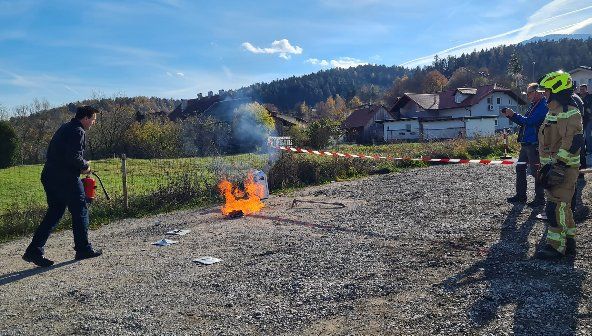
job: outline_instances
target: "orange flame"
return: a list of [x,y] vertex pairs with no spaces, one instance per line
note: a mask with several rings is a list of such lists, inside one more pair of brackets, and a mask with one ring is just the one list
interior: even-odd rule
[[235,211],[241,211],[245,215],[255,213],[261,210],[264,206],[264,204],[260,198],[264,193],[263,186],[254,182],[254,177],[252,172],[249,172],[247,179],[244,182],[245,191],[240,190],[237,186],[233,186],[232,183],[225,179],[218,184],[219,191],[225,197],[225,203],[221,209],[222,214],[226,216]]

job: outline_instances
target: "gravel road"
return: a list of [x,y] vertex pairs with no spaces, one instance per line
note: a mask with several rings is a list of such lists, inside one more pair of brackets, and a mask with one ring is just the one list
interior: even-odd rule
[[[452,165],[426,168],[307,188],[288,194],[271,196],[261,214],[231,220],[223,219],[217,208],[175,212],[151,217],[114,222],[90,233],[91,241],[106,253],[100,258],[75,262],[71,232],[60,232],[51,236],[46,252],[57,264],[47,269],[34,268],[20,259],[29,237],[0,245],[0,335],[375,335],[591,335],[592,329],[591,283],[589,273],[592,266],[591,222],[587,210],[592,200],[590,187],[581,179],[584,198],[578,209],[578,257],[571,262],[545,262],[532,259],[546,226],[535,218],[540,210],[504,202],[512,194],[515,175],[512,167]],[[166,247],[151,246],[169,230],[177,228],[193,230],[188,235],[176,238],[180,243]],[[216,265],[200,266],[191,260],[203,256],[212,256],[224,260]],[[291,209],[293,199],[342,203],[346,206],[299,203]]]

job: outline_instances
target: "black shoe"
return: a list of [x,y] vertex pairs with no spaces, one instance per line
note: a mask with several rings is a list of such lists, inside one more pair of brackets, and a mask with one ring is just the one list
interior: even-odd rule
[[54,261],[51,260],[46,258],[42,255],[36,255],[28,253],[26,253],[21,257],[24,261],[33,263],[38,266],[41,267],[48,267],[53,265]]
[[98,256],[102,255],[102,250],[98,249],[99,250],[92,250],[84,252],[76,252],[75,256],[75,260],[80,260],[98,257]]
[[554,248],[550,245],[548,243],[543,249],[535,254],[535,258],[545,260],[560,260],[565,256],[559,252]]
[[514,196],[507,198],[507,201],[511,203],[526,203],[527,198],[524,196],[514,195],[516,196]]
[[566,249],[565,251],[566,255],[574,257],[576,256],[576,242],[574,238],[567,238],[566,243]]
[[537,207],[545,205],[545,201],[543,197],[543,199],[537,198],[534,199],[534,200],[526,204],[531,207]]

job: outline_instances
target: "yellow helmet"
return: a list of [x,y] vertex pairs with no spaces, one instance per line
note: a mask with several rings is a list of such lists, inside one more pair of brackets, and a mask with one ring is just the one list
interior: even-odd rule
[[569,73],[566,73],[561,70],[555,71],[547,74],[538,82],[544,89],[549,89],[553,93],[557,93],[569,89],[573,86],[571,77]]

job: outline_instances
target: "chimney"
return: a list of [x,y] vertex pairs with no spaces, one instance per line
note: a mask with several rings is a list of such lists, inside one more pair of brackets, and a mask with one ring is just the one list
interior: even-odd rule
[[212,97],[213,96],[213,92],[212,91],[208,91],[208,97]]
[[197,94],[198,99],[202,99],[203,97],[202,93],[201,92]]

